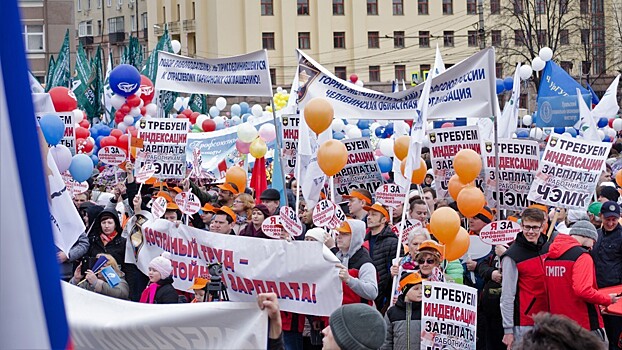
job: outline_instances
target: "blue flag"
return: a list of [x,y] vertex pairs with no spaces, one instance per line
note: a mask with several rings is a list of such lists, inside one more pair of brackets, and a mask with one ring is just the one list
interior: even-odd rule
[[592,98],[590,92],[573,79],[567,72],[552,61],[547,61],[540,82],[537,99],[538,107],[536,122],[537,127],[564,127],[573,126],[580,119],[578,102],[576,94],[576,88],[580,89],[581,93],[588,105]]
[[109,285],[114,288],[116,286],[120,283],[120,278],[113,268],[109,266],[103,269],[102,270],[102,274],[106,280]]
[[592,101],[592,106],[593,106],[597,105],[600,101],[600,100],[593,89],[589,83],[587,83],[587,88],[589,91],[591,95]]
[[[285,190],[285,185],[283,182],[283,175],[282,168],[280,160],[280,153],[278,147],[275,147],[273,161],[273,170],[271,186],[270,187],[279,191],[280,195],[280,205],[281,207],[286,205],[286,196],[287,194]],[[293,203],[289,203],[290,207]]]

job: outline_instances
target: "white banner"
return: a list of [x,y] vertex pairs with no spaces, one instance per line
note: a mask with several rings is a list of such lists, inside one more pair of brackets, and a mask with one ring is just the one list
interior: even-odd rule
[[[183,178],[186,174],[186,144],[188,132],[188,119],[184,118],[150,118],[148,119],[144,118],[139,121],[139,133],[138,137],[143,140],[143,150],[147,155],[145,162],[154,164],[156,168],[155,176],[159,178]],[[144,165],[144,161],[135,166],[140,169]]]
[[[471,149],[481,155],[481,143],[480,132],[478,126],[463,126],[465,127],[442,128],[433,130],[429,132],[431,161],[434,174],[437,198],[441,199],[449,197],[448,188],[448,183],[450,179],[455,173],[453,166],[453,159],[458,152],[463,149]],[[480,174],[476,180],[476,185],[479,186],[483,183],[483,174]]]
[[378,165],[374,155],[373,148],[369,138],[355,138],[340,141],[347,147],[348,159],[347,163],[341,171],[334,176],[335,187],[337,200],[333,201],[337,203],[341,202],[341,196],[350,194],[352,190],[359,188],[367,189],[370,193],[374,193],[384,182]]
[[178,228],[166,220],[160,219],[144,223],[142,227],[144,242],[138,254],[137,266],[143,273],[147,274],[149,262],[164,251],[170,251],[173,270],[174,287],[179,290],[187,290],[193,285],[193,278],[208,274],[207,264],[222,262],[223,281],[227,286],[228,295],[231,301],[255,302],[258,293],[269,292],[277,293],[281,310],[304,314],[328,316],[342,303],[342,291],[337,269],[334,264],[323,259],[322,246],[316,242],[273,240],[219,234],[197,229],[182,225]]
[[[416,86],[404,91],[392,93],[382,93],[358,86],[340,79],[303,52],[298,49],[298,78],[299,84],[297,101],[302,112],[305,104],[315,97],[324,97],[330,101],[335,111],[335,117],[359,119],[382,119],[386,120],[413,119],[415,115],[415,109],[424,85]],[[428,119],[456,117],[489,117],[493,115],[493,104],[490,96],[496,96],[495,73],[495,55],[493,47],[481,51],[453,66],[432,79],[429,102]]]
[[421,320],[421,349],[443,349],[476,350],[477,304],[477,289],[470,287],[453,283],[423,281],[423,298]]
[[[539,145],[537,141],[527,140],[499,140],[499,158],[498,173],[499,179],[496,178],[495,165],[495,154],[494,143],[489,141],[484,142],[483,153],[486,183],[486,197],[489,207],[495,207],[499,209],[503,209],[521,211],[529,205],[527,197],[531,185],[534,179],[534,175],[538,168],[539,159]],[[496,186],[497,180],[499,183],[499,195],[496,194]],[[499,199],[497,202],[497,195]]]
[[282,116],[283,142],[283,148],[281,152],[281,155],[283,159],[282,165],[284,174],[292,174],[293,176],[296,163],[297,150],[299,131],[300,116],[297,114],[288,114]]
[[529,192],[528,199],[542,204],[569,209],[577,209],[586,210],[595,191],[598,180],[611,147],[611,143],[595,142],[552,133],[549,137],[549,140],[538,168],[536,175]]
[[160,51],[158,55],[158,66],[155,87],[159,90],[166,90],[179,92],[231,96],[272,96],[272,85],[266,49],[255,52],[226,58],[208,59],[191,58]]
[[71,334],[71,340],[74,349],[221,349],[258,349],[267,347],[268,321],[267,313],[258,309],[257,302],[249,303],[216,302],[185,304],[151,304],[137,303],[113,298],[89,291],[63,282],[62,287],[66,312]]

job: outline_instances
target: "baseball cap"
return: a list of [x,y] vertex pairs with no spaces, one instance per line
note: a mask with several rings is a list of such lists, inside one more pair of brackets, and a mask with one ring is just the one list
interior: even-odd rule
[[205,212],[210,212],[214,213],[216,212],[216,208],[212,205],[209,203],[205,203],[205,205],[200,209],[203,210]]
[[411,285],[415,285],[421,283],[422,283],[423,279],[421,275],[419,273],[415,272],[411,272],[411,273],[404,274],[401,278],[399,282],[399,289],[403,291],[406,286]]
[[207,278],[197,277],[194,279],[194,283],[190,289],[195,290],[202,289],[206,287],[209,281]]
[[351,227],[348,223],[347,221],[343,221],[340,226],[336,228],[337,231],[341,233],[352,233],[352,231]]
[[167,202],[166,209],[167,210],[179,210],[179,208],[177,204],[173,202]]
[[156,193],[154,197],[162,197],[166,199],[168,203],[169,202],[174,202],[174,201],[170,194],[166,192],[162,191],[160,191]]
[[373,205],[369,206],[363,206],[364,210],[368,211],[373,210],[377,211],[383,214],[387,220],[390,220],[390,216],[387,210],[379,203],[374,203]]
[[226,206],[223,206],[214,210],[217,213],[224,213],[228,215],[232,218],[234,222],[237,220],[237,216],[235,213],[230,207]]
[[343,195],[342,198],[345,199],[356,198],[364,201],[367,205],[371,205],[373,203],[372,202],[371,198],[368,197],[362,193],[356,190],[354,190],[348,195]]
[[620,216],[620,207],[617,202],[612,201],[608,201],[604,203],[603,204],[600,213],[606,218],[615,216],[619,218]]
[[417,255],[431,251],[439,255],[439,257],[442,261],[443,258],[445,247],[442,245],[432,240],[425,240],[420,244],[419,249]]
[[216,186],[219,188],[223,190],[224,191],[228,191],[236,195],[239,194],[238,186],[231,182],[226,182],[226,183]]
[[594,202],[590,204],[587,211],[592,214],[595,215],[599,215],[602,207],[603,203],[599,202]]

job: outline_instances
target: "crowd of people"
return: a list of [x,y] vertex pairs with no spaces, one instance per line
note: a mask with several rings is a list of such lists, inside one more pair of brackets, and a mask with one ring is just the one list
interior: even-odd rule
[[[300,236],[291,237],[284,228],[279,238],[263,233],[262,224],[269,216],[278,215],[281,203],[281,192],[271,188],[255,194],[253,188],[240,189],[232,182],[214,184],[187,180],[173,182],[149,181],[141,186],[134,181],[132,164],[126,166],[127,177],[107,192],[92,186],[89,191],[74,196],[74,203],[87,228],[68,252],[57,251],[63,279],[82,288],[111,297],[152,304],[212,302],[213,296],[207,291],[211,276],[196,277],[190,292],[174,289],[171,262],[166,253],[150,261],[148,274],[144,274],[135,265],[125,262],[126,245],[130,244],[129,222],[136,212],[149,211],[155,198],[162,197],[167,201],[164,219],[181,225],[183,216],[173,199],[177,193],[190,190],[199,198],[202,206],[198,213],[187,218],[189,225],[216,233],[260,239],[314,240],[323,243],[322,258],[334,263],[343,289],[343,306],[329,318],[281,311],[274,295],[259,295],[259,306],[269,310],[271,325],[269,347],[291,349],[337,348],[346,349],[419,349],[421,340],[422,284],[424,280],[468,285],[478,290],[477,349],[535,349],[546,343],[536,322],[562,324],[569,330],[583,329],[581,333],[592,340],[595,348],[622,349],[622,318],[603,310],[619,300],[619,295],[606,293],[598,289],[622,284],[622,227],[620,223],[619,192],[611,181],[611,168],[605,170],[599,182],[596,199],[586,211],[549,208],[536,203],[519,213],[499,213],[486,206],[474,217],[461,220],[471,235],[478,235],[487,224],[500,218],[518,221],[521,229],[513,243],[491,246],[489,253],[479,259],[445,260],[445,248],[426,227],[431,214],[440,207],[456,205],[436,198],[432,174],[428,173],[421,192],[414,188],[410,190],[406,218],[420,221],[423,225],[410,232],[402,245],[392,227],[399,227],[404,206],[393,208],[393,215],[365,189],[353,189],[341,205],[348,218],[332,232],[315,226],[313,220],[313,203],[307,203],[301,198],[298,214],[304,230]],[[102,256],[108,258],[104,267],[111,266],[121,281],[112,288],[102,276],[101,269],[92,271],[93,262]],[[295,197],[299,190],[296,179],[291,178],[286,187],[287,205],[295,208]],[[393,279],[399,280],[397,290],[393,289]],[[548,315],[542,313],[564,316],[570,320]]]

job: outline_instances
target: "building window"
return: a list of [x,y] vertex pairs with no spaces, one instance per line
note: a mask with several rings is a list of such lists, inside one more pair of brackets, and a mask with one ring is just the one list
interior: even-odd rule
[[269,73],[270,71],[270,76],[272,84],[275,85],[277,81],[276,72],[276,68],[270,68]]
[[23,26],[23,38],[25,46],[27,52],[44,52],[44,30],[43,25],[33,25],[29,24]]
[[102,0],[98,0],[98,4],[97,8],[100,9],[102,6]]
[[166,13],[166,8],[164,5],[162,8],[163,20],[164,24],[165,23],[167,22]]
[[380,66],[369,66],[369,81],[372,82],[379,82],[380,80]]
[[271,0],[261,0],[261,15],[264,16],[272,16],[273,14],[273,1]]
[[297,0],[297,14],[300,15],[309,15],[309,1],[307,0]]
[[537,41],[539,46],[541,46],[546,45],[547,41],[547,30],[537,30]]
[[403,6],[403,0],[393,0],[392,3],[393,15],[404,15]]
[[406,78],[406,66],[404,65],[395,65],[395,79],[399,81],[404,80],[405,82]]
[[590,41],[590,30],[588,29],[581,29],[580,34],[581,32],[581,44],[585,45],[589,45]]
[[445,31],[443,32],[443,36],[444,46],[447,47],[453,47],[454,45],[454,31]]
[[545,0],[536,0],[535,8],[536,14],[544,14],[546,11],[546,7]]
[[528,104],[528,95],[526,94],[521,94],[519,98],[519,106],[527,106]]
[[419,45],[420,47],[425,48],[430,47],[430,32],[428,31],[419,31]]
[[571,61],[561,61],[560,63],[560,67],[565,70],[568,74],[572,74],[573,64]]
[[427,76],[431,68],[432,67],[428,64],[422,64],[421,66],[420,64],[420,69],[421,75],[420,79],[424,79],[423,80],[427,79]]
[[501,30],[492,30],[491,33],[492,46],[498,47],[501,46],[502,37],[501,36]]
[[418,14],[421,15],[428,15],[429,13],[429,5],[428,0],[418,0]]
[[523,0],[513,0],[514,14],[516,15],[520,15],[524,13],[524,11]]
[[496,77],[503,77],[503,64],[496,61],[495,66]]
[[584,75],[588,75],[590,74],[591,66],[591,62],[589,61],[582,61],[582,74]]
[[196,17],[196,5],[194,1],[192,3],[192,18],[190,19],[195,19]]
[[367,15],[378,15],[378,0],[367,0]]
[[343,15],[345,14],[344,7],[344,0],[333,0],[333,15]]
[[131,15],[130,18],[131,16],[130,20],[131,24],[131,31],[135,31],[137,30],[136,27],[136,20],[135,15]]
[[77,0],[77,12],[81,12],[82,10],[82,0]]
[[404,48],[405,46],[405,32],[403,31],[394,31],[394,47],[397,48]]
[[467,14],[470,15],[476,15],[477,13],[477,7],[476,0],[466,0]]
[[345,32],[335,32],[333,33],[334,43],[334,48],[346,49],[345,42]]
[[274,32],[266,32],[262,33],[262,45],[263,49],[270,50],[275,50],[275,39]]
[[141,15],[142,29],[147,29],[148,27],[148,21],[147,12],[143,12]]
[[569,30],[567,29],[563,29],[559,31],[559,39],[560,45],[569,45]]
[[298,35],[298,48],[301,49],[310,49],[310,32],[299,32]]
[[453,13],[453,0],[442,0],[442,11],[443,15],[452,15]]
[[523,46],[525,43],[525,35],[523,30],[521,29],[516,29],[518,30],[514,30],[514,45],[517,46]]
[[339,79],[346,80],[347,71],[345,66],[335,66],[334,70],[335,74],[335,76],[339,78]]
[[490,3],[491,14],[496,15],[500,14],[501,10],[500,0],[491,0]]
[[368,32],[368,48],[380,48],[379,39],[379,32],[377,31],[370,31],[372,32]]
[[108,32],[111,33],[121,33],[125,31],[124,26],[124,16],[119,16],[117,17],[109,18],[108,21]]
[[79,23],[78,34],[79,37],[93,36],[92,27],[92,21],[88,20],[90,21],[84,21]]
[[91,0],[87,0],[87,10],[91,10]]
[[580,14],[589,14],[590,10],[590,7],[589,0],[580,0]]
[[98,32],[97,30],[98,36],[100,36],[102,35],[102,22],[103,21],[99,20],[97,22],[97,26]]
[[564,14],[568,13],[569,1],[570,0],[560,0],[560,10],[559,8],[560,14]]
[[478,35],[477,31],[473,30],[467,32],[467,36],[468,46],[471,47],[476,47],[478,46],[477,33]]

